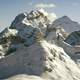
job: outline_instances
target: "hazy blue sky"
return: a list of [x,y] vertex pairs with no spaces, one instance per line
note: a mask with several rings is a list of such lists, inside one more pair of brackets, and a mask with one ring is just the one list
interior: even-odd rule
[[53,12],[59,17],[64,15],[68,15],[70,17],[74,20],[80,22],[80,0],[0,0],[0,26],[4,27],[5,26],[9,26],[12,21],[15,17],[16,15],[22,12],[27,12],[33,9],[43,7],[44,8],[49,12]]

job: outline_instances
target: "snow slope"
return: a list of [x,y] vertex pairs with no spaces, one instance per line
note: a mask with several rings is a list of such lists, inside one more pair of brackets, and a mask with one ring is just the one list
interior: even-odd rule
[[49,80],[76,80],[74,79],[79,80],[80,78],[80,70],[74,62],[75,61],[72,61],[70,57],[66,54],[62,48],[55,45],[49,43],[43,40],[43,41],[38,42],[40,43],[36,43],[26,49],[25,47],[24,49],[22,45],[21,49],[10,55],[0,60],[0,78],[3,78],[15,75],[24,74],[39,76],[44,79]]

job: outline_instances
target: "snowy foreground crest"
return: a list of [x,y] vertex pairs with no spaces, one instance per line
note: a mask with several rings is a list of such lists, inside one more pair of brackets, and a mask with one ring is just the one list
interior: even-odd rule
[[[80,80],[80,71],[79,64],[80,64],[78,61],[79,59],[74,60],[73,56],[72,58],[72,53],[75,57],[76,54],[74,54],[80,50],[75,50],[76,47],[70,44],[68,44],[68,42],[70,34],[71,36],[70,31],[66,32],[67,31],[69,27],[66,28],[66,24],[62,23],[62,19],[63,20],[68,24],[73,25],[72,23],[76,23],[75,24],[74,28],[76,25],[78,28],[76,30],[78,29],[78,30],[80,29],[80,25],[79,24],[72,21],[71,20],[64,17],[63,17],[52,22],[54,20],[51,20],[51,15],[45,11],[41,9],[42,10],[38,10],[32,11],[29,13],[22,13],[17,16],[8,29],[7,28],[3,31],[0,34],[0,72],[0,80]],[[60,21],[63,25],[64,26],[59,25]],[[72,32],[76,31],[74,29],[73,28]],[[54,16],[53,16],[54,18],[56,17]],[[68,21],[69,20],[71,21]]]

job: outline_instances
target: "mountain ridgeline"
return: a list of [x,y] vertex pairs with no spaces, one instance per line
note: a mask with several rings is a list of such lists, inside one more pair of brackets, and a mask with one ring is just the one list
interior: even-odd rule
[[[42,9],[38,10],[34,10],[28,13],[22,13],[15,17],[15,18],[11,24],[12,25],[8,28],[7,28],[0,33],[0,80],[40,80],[80,80],[80,51],[80,46],[79,48],[80,42],[80,24],[71,20],[69,17],[65,16],[62,17],[58,19],[55,19],[55,16],[53,16]],[[79,54],[76,54],[77,53]]]

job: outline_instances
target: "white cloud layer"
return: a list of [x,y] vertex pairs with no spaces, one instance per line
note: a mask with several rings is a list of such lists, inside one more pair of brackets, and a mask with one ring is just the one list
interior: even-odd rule
[[71,4],[74,6],[78,6],[80,4],[76,2],[75,2]]
[[57,17],[55,13],[49,13],[44,10],[45,9],[43,9],[38,10],[42,13],[46,16],[47,16],[47,17],[52,23],[56,18],[57,20]]
[[57,20],[57,17],[55,13],[49,13],[48,18],[49,20],[53,22],[56,18]]
[[53,8],[57,6],[54,4],[49,4],[39,3],[41,4],[36,4],[35,7],[38,8]]
[[31,2],[27,4],[32,5],[34,4]]

